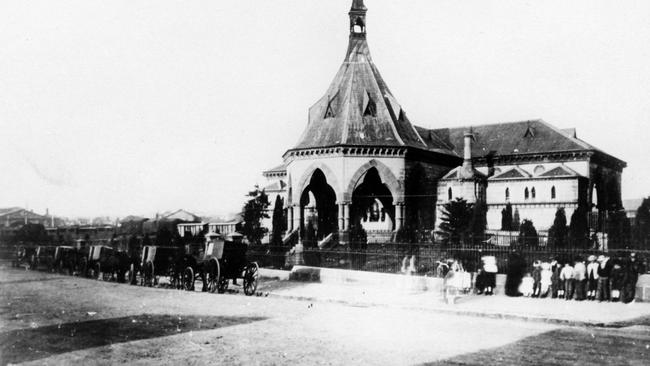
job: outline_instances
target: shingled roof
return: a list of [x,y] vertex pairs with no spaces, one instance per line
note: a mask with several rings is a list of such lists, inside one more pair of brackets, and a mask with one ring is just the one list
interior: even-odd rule
[[[426,150],[428,146],[420,137],[384,81],[372,60],[366,39],[365,24],[366,8],[361,0],[354,0],[350,11],[351,27],[348,49],[343,63],[324,96],[309,109],[309,122],[294,149],[299,149],[343,145],[366,146],[408,146]],[[357,31],[353,30],[357,25],[361,28]]]
[[[572,134],[563,131],[541,120],[524,121],[471,126],[475,140],[472,145],[472,157],[480,157],[488,155],[501,156],[506,155],[582,151],[601,151],[595,147],[577,138]],[[428,134],[437,141],[434,147],[444,144],[460,155],[464,147],[464,133],[468,127],[436,129],[429,130],[417,127],[422,135]]]

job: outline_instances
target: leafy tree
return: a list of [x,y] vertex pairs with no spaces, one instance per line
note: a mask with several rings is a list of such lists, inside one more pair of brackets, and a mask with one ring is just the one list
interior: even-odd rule
[[646,249],[650,249],[650,197],[644,199],[640,207],[638,208],[636,216],[636,220],[634,228],[634,238],[637,242],[640,248]]
[[626,215],[624,210],[619,210],[610,212],[607,221],[608,248],[625,248],[629,246],[631,235],[631,229],[629,220]]
[[521,246],[528,247],[537,246],[539,242],[538,239],[538,235],[532,221],[525,219],[520,226],[518,241]]
[[501,230],[507,231],[511,231],[513,228],[512,229],[513,216],[512,207],[510,203],[508,202],[505,207],[501,212],[502,216],[501,223]]
[[36,243],[43,242],[48,240],[47,232],[43,224],[27,223],[17,230],[13,239],[18,242],[29,242]]
[[256,185],[254,190],[249,192],[247,196],[251,198],[245,203],[243,210],[243,222],[242,233],[247,239],[250,244],[261,244],[261,240],[268,231],[268,229],[262,226],[261,220],[269,217],[266,211],[269,205],[268,197],[264,191],[259,189]]
[[560,247],[567,247],[567,236],[568,232],[567,227],[567,221],[565,211],[563,207],[558,207],[556,212],[554,221],[553,225],[549,228],[548,236],[549,244],[553,246]]
[[465,199],[457,198],[444,204],[441,216],[441,221],[439,233],[444,239],[443,239],[446,244],[457,244],[465,240],[469,233],[471,228],[470,225],[472,221],[474,204],[468,203]]
[[589,244],[588,212],[586,206],[580,205],[573,213],[571,217],[571,221],[569,227],[569,237],[570,241],[575,247],[582,248],[587,248]]

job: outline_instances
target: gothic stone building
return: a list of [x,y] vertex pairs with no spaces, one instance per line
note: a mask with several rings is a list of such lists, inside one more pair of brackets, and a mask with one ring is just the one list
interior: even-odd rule
[[312,224],[320,240],[337,232],[344,243],[351,226],[360,225],[375,237],[387,238],[404,226],[420,229],[434,229],[440,206],[456,196],[471,200],[484,199],[488,206],[488,228],[499,230],[501,222],[501,210],[509,201],[522,219],[529,218],[543,228],[551,225],[556,207],[566,207],[568,216],[578,204],[595,204],[600,211],[619,209],[621,205],[620,192],[621,173],[625,163],[578,139],[572,131],[560,130],[541,120],[445,129],[429,129],[413,125],[402,106],[391,92],[372,60],[367,42],[366,23],[367,9],[361,0],[354,0],[349,14],[350,22],[349,44],[342,65],[324,95],[309,110],[308,124],[296,144],[283,155],[283,164],[265,172],[272,203],[280,197],[286,205],[288,234]]

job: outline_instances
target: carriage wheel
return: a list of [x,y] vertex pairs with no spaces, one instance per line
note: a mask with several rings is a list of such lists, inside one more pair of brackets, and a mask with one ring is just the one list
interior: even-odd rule
[[194,283],[195,279],[194,274],[194,270],[189,266],[184,270],[182,280],[184,289],[188,291],[194,291]]
[[205,274],[206,275],[207,289],[208,291],[213,293],[217,291],[218,289],[220,278],[220,268],[218,260],[212,260],[208,270]]
[[243,280],[244,293],[248,296],[252,296],[256,291],[258,283],[259,271],[259,267],[256,262],[252,262],[246,267]]
[[153,263],[150,261],[145,264],[144,273],[144,285],[150,287],[154,286],[154,279],[155,275],[154,271],[154,267]]
[[132,263],[131,262],[129,269],[128,276],[128,280],[130,285],[135,285],[137,281],[135,267],[136,266]]

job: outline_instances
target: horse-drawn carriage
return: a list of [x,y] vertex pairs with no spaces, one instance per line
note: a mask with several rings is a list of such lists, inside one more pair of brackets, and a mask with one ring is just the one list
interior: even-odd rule
[[58,246],[55,248],[54,259],[54,269],[60,273],[64,273],[67,271],[68,274],[72,275],[77,268],[78,262],[78,252],[77,248],[70,246]]
[[[148,286],[153,286],[158,284],[158,278],[162,276],[169,277],[171,287],[178,288],[181,282],[181,277],[183,253],[183,248],[163,246],[145,246],[142,248],[141,261],[139,266],[141,269],[141,285]],[[132,271],[135,271],[133,264]]]
[[83,272],[89,277],[94,277],[105,280],[109,280],[116,276],[118,282],[124,282],[126,273],[129,268],[130,260],[128,256],[125,252],[115,250],[114,248],[104,245],[91,245],[88,249],[88,255],[84,259],[82,263]]
[[48,271],[52,271],[54,269],[55,257],[55,247],[51,246],[38,246],[32,256],[30,264],[30,268],[34,270],[39,269],[39,267],[45,267]]
[[182,280],[184,289],[190,291],[194,290],[196,280],[201,279],[203,284],[202,291],[217,292],[224,293],[228,286],[229,280],[243,279],[244,293],[249,296],[254,294],[257,288],[258,274],[258,263],[246,261],[246,244],[242,244],[241,235],[229,235],[227,242],[221,234],[208,233],[204,243],[193,243],[186,245],[186,251],[184,259]]
[[31,266],[32,259],[36,251],[36,247],[28,245],[20,245],[15,248],[15,255],[12,261],[12,266],[14,267],[27,266]]

